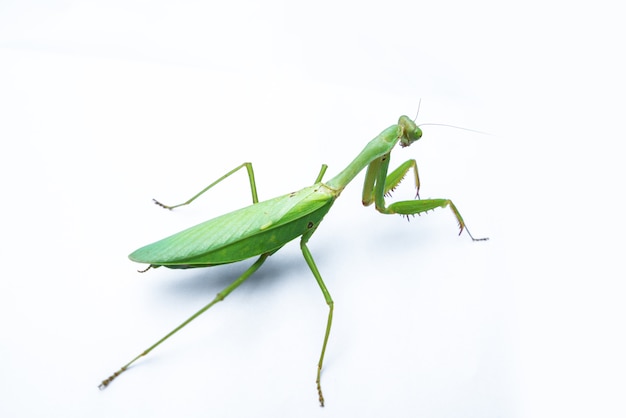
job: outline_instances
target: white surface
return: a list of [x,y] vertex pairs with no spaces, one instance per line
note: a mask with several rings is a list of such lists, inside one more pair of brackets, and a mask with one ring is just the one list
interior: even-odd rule
[[[563,2],[385,2],[385,6],[352,2],[230,2],[228,7],[194,2],[3,2],[0,6],[0,92],[2,276],[0,292],[0,416],[128,417],[135,416],[505,417],[624,416],[625,362],[622,198],[624,89],[620,14],[597,1],[587,8]],[[309,244],[337,306],[323,376],[326,409],[317,405],[314,378],[328,308],[295,243],[288,245],[237,291],[115,381],[106,391],[97,391],[98,383],[202,306],[251,263],[191,271],[157,270],[141,275],[126,257],[135,248],[250,201],[245,173],[237,174],[192,206],[169,213],[151,205],[151,197],[177,204],[244,160],[254,162],[260,198],[266,199],[312,183],[322,162],[329,164],[327,179],[344,167],[367,142],[403,114],[414,115],[421,97],[419,121],[452,124],[493,133],[489,137],[441,127],[424,127],[424,138],[410,148],[394,152],[392,164],[416,157],[422,180],[422,197],[449,197],[456,203],[474,234],[492,238],[485,244],[456,236],[455,222],[449,211],[439,211],[410,221],[382,215],[359,204],[362,175],[345,191]],[[412,196],[407,180],[396,197]]]

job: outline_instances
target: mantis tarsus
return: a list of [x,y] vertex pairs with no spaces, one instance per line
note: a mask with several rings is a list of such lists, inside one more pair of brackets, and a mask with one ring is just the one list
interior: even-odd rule
[[448,199],[433,199],[398,201],[387,206],[385,198],[400,182],[409,171],[413,168],[416,191],[420,186],[417,165],[414,159],[409,159],[388,175],[391,151],[398,142],[403,148],[422,138],[422,130],[408,116],[401,116],[397,124],[390,126],[372,140],[343,171],[325,183],[321,180],[328,166],[323,165],[313,185],[267,201],[258,202],[254,173],[251,163],[244,163],[225,174],[184,203],[172,206],[165,205],[155,200],[155,204],[170,210],[190,203],[217,184],[245,166],[249,179],[253,204],[249,206],[212,219],[137,250],[128,256],[131,260],[150,265],[144,271],[163,266],[174,269],[199,268],[241,261],[255,256],[259,257],[243,274],[218,294],[212,301],[102,382],[99,387],[103,389],[140,358],[144,356],[215,304],[221,301],[246,280],[272,255],[288,242],[301,236],[300,247],[305,260],[318,283],[329,308],[326,328],[317,369],[316,382],[320,405],[325,406],[321,386],[321,374],[324,357],[331,328],[334,303],[306,244],[338,196],[360,171],[367,167],[362,196],[364,206],[374,204],[376,209],[383,214],[398,214],[406,216],[423,213],[433,209],[449,207],[456,218],[461,232],[465,229],[473,241],[487,240],[487,238],[476,239],[471,235],[455,205]]

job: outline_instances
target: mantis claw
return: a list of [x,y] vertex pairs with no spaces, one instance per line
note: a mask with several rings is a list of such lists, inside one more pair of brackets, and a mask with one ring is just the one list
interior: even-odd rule
[[152,199],[155,204],[163,208],[170,210],[174,209],[173,208],[169,206],[165,205],[161,203],[155,199],[154,198]]
[[126,370],[127,366],[123,366],[120,370],[116,372],[108,378],[102,381],[100,385],[97,387],[101,390],[104,390],[113,380]]

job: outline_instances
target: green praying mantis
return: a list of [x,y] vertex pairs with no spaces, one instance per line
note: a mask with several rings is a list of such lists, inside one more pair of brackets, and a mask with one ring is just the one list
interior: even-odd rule
[[[460,213],[450,199],[419,199],[420,184],[416,160],[410,159],[388,174],[390,154],[396,143],[405,148],[422,137],[422,129],[407,116],[401,116],[397,124],[390,126],[369,142],[351,163],[342,171],[327,182],[321,182],[327,166],[323,165],[313,185],[291,193],[262,202],[258,200],[252,163],[244,163],[225,174],[185,202],[174,206],[168,206],[154,200],[157,205],[170,210],[190,203],[217,184],[244,167],[247,171],[252,195],[252,205],[217,217],[141,248],[128,256],[133,261],[149,265],[142,273],[152,268],[165,267],[175,269],[197,268],[232,263],[255,257],[259,257],[244,273],[224,289],[209,303],[101,383],[99,388],[104,389],[117,377],[139,359],[147,354],[214,305],[225,298],[259,269],[266,259],[295,238],[301,237],[300,246],[304,258],[320,287],[329,309],[321,353],[317,365],[316,384],[320,405],[324,407],[324,398],[321,385],[321,372],[332,323],[334,303],[310,252],[307,243],[339,195],[358,173],[367,167],[362,196],[363,205],[368,206],[374,203],[376,210],[384,214],[397,214],[405,216],[420,214],[436,208],[450,208],[457,220],[460,234],[465,230],[473,241],[483,241],[489,238],[474,238],[468,230]],[[417,192],[415,200],[400,201],[387,205],[385,199],[412,168]]]

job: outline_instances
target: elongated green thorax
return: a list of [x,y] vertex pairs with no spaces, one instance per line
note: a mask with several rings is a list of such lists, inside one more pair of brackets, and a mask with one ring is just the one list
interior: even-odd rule
[[391,151],[398,141],[398,125],[392,125],[368,143],[365,147],[347,167],[326,183],[330,188],[341,191],[366,167],[374,160]]
[[326,183],[330,188],[341,191],[366,167],[385,155],[390,153],[399,140],[402,147],[408,146],[422,137],[422,130],[407,116],[401,116],[397,125],[393,125],[382,131],[379,135],[369,142],[366,146],[346,168]]

